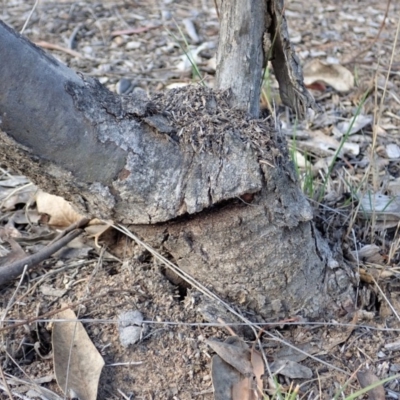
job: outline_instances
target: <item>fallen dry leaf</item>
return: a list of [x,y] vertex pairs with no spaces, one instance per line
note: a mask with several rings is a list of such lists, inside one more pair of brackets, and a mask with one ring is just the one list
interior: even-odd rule
[[53,326],[52,337],[54,368],[57,382],[63,392],[68,396],[77,397],[81,400],[96,400],[100,374],[104,365],[104,361],[87,334],[82,324],[76,320],[76,315],[72,310],[68,309],[57,314],[57,319],[71,320],[73,321],[55,322]]
[[273,374],[277,373],[288,377],[292,379],[312,379],[313,374],[311,369],[298,363],[294,361],[286,360],[277,360],[270,364],[270,369]]
[[11,251],[9,253],[2,257],[0,257],[0,267],[2,267],[13,263],[26,257],[27,255],[23,249],[21,247],[16,241],[9,237],[7,240],[9,243],[11,247]]
[[235,368],[240,373],[245,376],[250,376],[254,375],[253,367],[250,361],[250,352],[246,344],[236,337],[229,337],[225,342],[221,342],[214,340],[207,340],[206,343],[227,363]]
[[262,376],[264,373],[264,365],[260,353],[255,350],[250,350],[246,344],[236,336],[228,338],[224,343],[213,340],[208,340],[207,344],[215,350],[217,354],[212,358],[212,379],[214,390],[214,400],[255,400],[260,399],[263,388],[262,383]]
[[346,121],[339,122],[333,131],[333,134],[338,137],[342,137],[344,135],[352,135],[360,131],[367,126],[372,124],[373,120],[373,115],[364,115],[360,114]]
[[368,219],[372,217],[380,224],[375,224],[375,230],[381,230],[396,226],[398,224],[400,217],[400,196],[388,196],[380,192],[373,193],[367,192],[361,197],[360,201],[359,216]]
[[21,187],[15,188],[0,188],[0,210],[5,211],[14,210],[18,204],[24,204],[22,205],[28,204],[32,202],[34,197],[34,193],[37,191],[37,187],[31,184],[26,185]]
[[212,381],[214,389],[214,400],[232,400],[232,391],[234,386],[242,380],[243,376],[233,367],[224,361],[217,355],[212,357],[211,369]]
[[[367,371],[359,371],[357,374],[357,378],[359,382],[361,387],[364,388],[369,386],[375,383],[379,382],[379,378],[373,373],[369,370],[365,370]],[[370,400],[384,400],[385,398],[385,391],[383,385],[380,385],[368,391],[368,396]]]
[[[296,141],[296,143],[292,143],[292,147],[295,146],[299,149],[304,151],[308,153],[314,154],[318,156],[323,157],[333,156],[336,152],[339,147],[340,147],[340,143],[335,137],[327,135],[321,131],[316,130],[311,132],[310,133],[310,139],[302,141]],[[356,156],[360,153],[360,145],[346,141],[341,148],[339,156],[341,156],[344,154],[350,154]]]
[[67,227],[83,218],[84,217],[74,210],[70,203],[61,197],[49,194],[42,191],[39,191],[36,196],[36,200],[37,208],[39,213],[46,214],[50,216],[48,223],[48,225],[56,226],[61,228],[63,227]]
[[352,73],[346,68],[338,64],[327,64],[317,59],[314,59],[303,67],[304,76],[304,82],[307,87],[319,82],[323,82],[332,87],[339,92],[346,92],[350,90],[354,87],[354,78]]
[[376,263],[381,265],[384,264],[384,257],[380,254],[381,250],[381,248],[375,244],[369,244],[361,247],[361,248],[351,252],[353,256],[355,261],[359,260],[358,261],[370,263]]
[[252,388],[252,382],[250,378],[243,378],[243,379],[236,383],[232,385],[232,394],[231,399],[234,400],[255,400],[258,398],[253,396],[255,396],[254,391]]
[[251,362],[256,380],[256,388],[258,389],[258,393],[262,393],[263,391],[263,384],[262,375],[263,377],[265,371],[263,358],[259,352],[253,348],[252,347],[251,354]]
[[[75,211],[71,204],[62,197],[49,194],[42,191],[39,191],[36,196],[36,200],[37,208],[39,213],[48,215],[50,217],[46,224],[60,228],[66,228],[85,217]],[[99,248],[98,241],[99,237],[109,229],[111,221],[106,223],[98,219],[92,219],[89,225],[85,229],[89,236],[95,238],[95,246]]]

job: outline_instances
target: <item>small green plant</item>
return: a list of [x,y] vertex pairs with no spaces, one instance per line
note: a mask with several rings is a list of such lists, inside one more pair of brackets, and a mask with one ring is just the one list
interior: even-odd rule
[[305,164],[305,168],[306,169],[302,170],[299,165],[298,158],[296,134],[296,126],[294,132],[292,142],[290,148],[290,158],[293,163],[295,170],[296,175],[301,184],[302,189],[304,194],[308,197],[313,198],[315,194],[314,177],[312,169],[312,165],[306,152],[304,155],[306,161]]
[[319,196],[318,201],[321,201],[325,195],[327,185],[337,159],[339,155],[351,132],[357,117],[359,116],[362,108],[370,92],[368,91],[364,93],[364,94],[356,110],[356,112],[351,121],[349,127],[346,132],[343,136],[337,149],[328,168],[328,170],[324,178],[323,184]]
[[192,56],[189,44],[182,30],[179,25],[175,23],[178,29],[185,46],[182,46],[182,45],[178,37],[172,32],[166,28],[165,28],[167,32],[175,41],[179,47],[185,55],[189,61],[192,67],[192,76],[195,77],[197,76],[201,85],[206,86],[206,85],[196,62]]
[[264,71],[263,76],[261,92],[261,102],[264,107],[268,108],[268,109],[272,115],[273,110],[272,103],[272,88],[271,75],[270,68],[267,66]]
[[293,384],[290,385],[289,390],[285,392],[281,390],[281,386],[278,382],[276,376],[274,376],[273,379],[275,386],[276,390],[275,391],[271,397],[264,394],[263,395],[263,399],[266,400],[294,400],[298,397],[298,393],[301,386],[297,385],[293,388]]
[[312,166],[308,159],[307,154],[305,154],[306,159],[306,163],[305,170],[303,173],[303,186],[302,188],[305,195],[311,198],[313,198],[315,193],[314,181],[314,177],[313,173]]
[[359,76],[359,70],[357,66],[355,66],[354,69],[354,74],[353,72],[354,78],[355,87],[356,86],[358,86],[360,81]]
[[[345,400],[352,400],[357,398],[367,393],[371,390],[386,383],[395,379],[399,379],[400,375],[395,375],[393,376],[392,376],[374,383],[364,388],[359,390],[352,394],[346,397],[345,396]],[[341,394],[342,396],[345,389],[349,384],[351,380],[350,378],[338,391],[334,396],[334,400],[338,399]]]

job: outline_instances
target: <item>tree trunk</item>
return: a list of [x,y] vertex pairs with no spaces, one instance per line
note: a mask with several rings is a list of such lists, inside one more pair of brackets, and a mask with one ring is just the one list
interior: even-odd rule
[[[312,221],[312,210],[298,186],[284,141],[268,122],[252,118],[246,111],[256,114],[258,98],[251,95],[260,80],[264,46],[260,42],[264,31],[276,36],[272,30],[276,8],[247,0],[246,11],[266,10],[257,32],[257,43],[252,51],[258,73],[252,73],[252,82],[239,82],[240,91],[220,92],[202,88],[181,89],[158,95],[151,100],[136,95],[118,96],[108,91],[95,80],[81,77],[30,43],[5,25],[0,23],[0,59],[5,60],[0,65],[0,162],[29,177],[42,188],[71,200],[82,213],[126,224],[147,242],[160,249],[184,270],[222,297],[252,309],[264,317],[280,317],[299,313],[308,317],[334,315],[352,295],[350,277],[314,228]],[[296,89],[297,96],[291,105],[301,114],[309,103],[307,94]],[[292,74],[290,58],[279,59],[283,40],[279,40],[272,46],[279,62]],[[231,8],[224,9],[221,17],[233,21],[228,11],[237,12],[240,0],[234,0]],[[236,59],[229,60],[219,53],[220,62],[227,70]],[[224,40],[231,36],[221,37],[219,51],[223,53],[228,47]],[[251,94],[246,103],[239,98],[244,93]],[[247,22],[235,34],[240,36],[246,30]],[[227,82],[219,78],[220,86],[226,88]],[[292,88],[293,81],[279,82]],[[243,71],[251,67],[242,65],[236,70]],[[252,62],[246,57],[241,57],[241,63]]]

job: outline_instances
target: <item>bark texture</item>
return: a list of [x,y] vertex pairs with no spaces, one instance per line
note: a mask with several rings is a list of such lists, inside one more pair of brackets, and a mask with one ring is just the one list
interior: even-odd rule
[[239,200],[217,207],[213,210],[180,220],[156,226],[134,226],[130,228],[158,248],[162,248],[177,264],[192,276],[220,295],[238,304],[249,307],[265,318],[283,318],[289,315],[299,314],[312,318],[337,316],[344,304],[352,304],[353,289],[347,272],[342,269],[342,260],[333,256],[328,246],[314,229],[311,210],[291,178],[293,172],[289,164],[277,169],[263,168],[266,185],[262,192],[256,195],[251,204],[245,204]]
[[233,0],[219,2],[220,28],[220,36],[224,40],[220,40],[217,55],[217,63],[216,86],[220,89],[232,89],[235,105],[247,111],[254,117],[258,117],[262,79],[261,71],[264,64],[263,36],[266,31],[267,4],[265,0]]
[[144,239],[168,254],[178,265],[222,296],[245,306],[249,306],[264,317],[278,317],[296,313],[316,317],[328,311],[335,314],[352,295],[351,281],[312,226],[312,210],[298,187],[284,142],[267,121],[251,119],[243,110],[231,108],[238,96],[205,89],[188,89],[157,96],[151,100],[141,97],[120,97],[103,88],[97,81],[80,76],[52,58],[4,25],[0,23],[0,59],[8,61],[0,63],[0,163],[26,175],[45,190],[64,196],[86,214],[127,224]]
[[[58,193],[74,202],[82,212],[129,223],[153,223],[165,221],[187,213],[199,212],[223,200],[259,191],[262,186],[262,176],[257,158],[252,148],[242,141],[238,133],[228,127],[223,134],[224,147],[215,152],[196,151],[191,144],[183,143],[177,135],[177,126],[170,126],[171,120],[148,99],[137,95],[122,97],[113,94],[95,80],[81,77],[5,26],[0,24],[0,58],[8,61],[0,64],[0,127],[7,135],[2,134],[0,141],[1,160],[6,163],[14,170],[29,176],[45,190]],[[181,127],[179,133],[181,138],[188,135],[189,128]],[[199,117],[192,114],[192,119],[184,123],[190,127]]]

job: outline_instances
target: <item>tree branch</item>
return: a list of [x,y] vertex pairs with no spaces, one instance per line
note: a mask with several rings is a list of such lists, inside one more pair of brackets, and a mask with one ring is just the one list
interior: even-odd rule
[[[8,61],[0,63],[0,132],[0,161],[11,169],[27,176],[42,188],[71,200],[81,213],[126,223],[145,224],[166,221],[185,214],[197,213],[219,202],[259,191],[262,186],[262,174],[254,148],[232,119],[226,117],[227,106],[218,104],[227,97],[216,94],[209,89],[188,89],[156,98],[155,103],[136,94],[131,96],[118,96],[110,92],[96,80],[80,76],[53,58],[5,25],[0,22],[0,59]],[[197,109],[175,119],[185,104],[192,101],[200,103]],[[200,143],[213,133],[220,145],[213,144],[207,151]],[[166,105],[175,107],[166,113]],[[242,114],[236,114],[243,121]],[[263,130],[269,130],[266,123]]]

